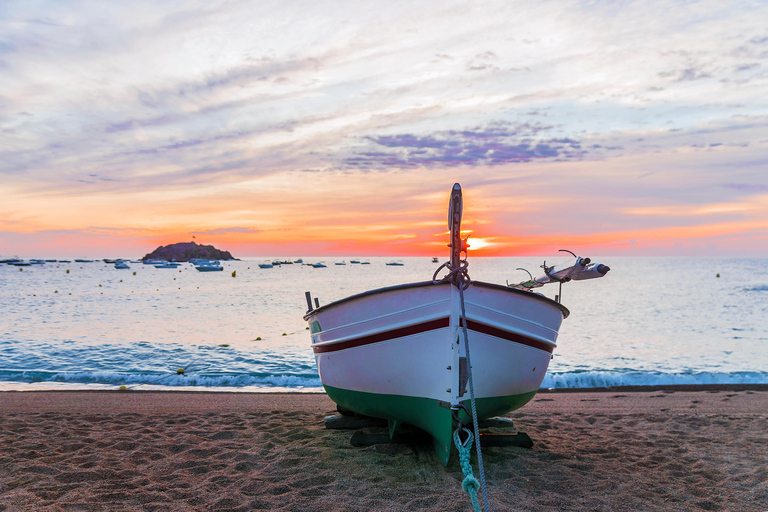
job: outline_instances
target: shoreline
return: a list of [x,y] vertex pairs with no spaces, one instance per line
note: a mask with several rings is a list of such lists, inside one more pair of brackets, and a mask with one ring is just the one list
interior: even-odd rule
[[[676,384],[612,386],[560,388],[540,388],[536,393],[574,393],[637,392],[662,391],[666,390],[677,391],[707,391],[711,390],[734,391],[768,391],[768,383],[748,383],[744,384],[727,383],[723,384]],[[301,394],[314,394],[324,395],[325,391],[321,389],[315,390],[282,388],[278,391],[269,391],[273,388],[263,388],[263,390],[251,391],[210,390],[203,387],[191,391],[188,387],[176,390],[172,386],[164,389],[129,389],[125,390],[115,389],[26,389],[22,390],[14,389],[0,389],[0,395],[6,393],[159,393],[218,394],[231,394],[235,395],[262,394],[288,395]]]
[[[6,512],[28,510],[194,511],[299,510],[303,512],[328,511],[472,510],[469,499],[461,490],[462,472],[457,461],[443,469],[428,440],[415,435],[401,443],[358,448],[350,446],[351,431],[325,429],[322,418],[335,413],[335,404],[323,393],[272,393],[64,390],[0,392],[0,510]],[[633,510],[664,511],[732,510],[762,512],[768,509],[768,385],[665,386],[646,390],[624,388],[572,389],[537,394],[527,405],[505,416],[533,439],[533,448],[483,447],[490,504],[496,510],[551,511]]]

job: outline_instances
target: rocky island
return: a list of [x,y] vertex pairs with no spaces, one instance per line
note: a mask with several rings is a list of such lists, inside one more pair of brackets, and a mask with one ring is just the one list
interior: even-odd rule
[[188,242],[186,243],[177,243],[159,247],[152,252],[144,256],[141,260],[156,259],[163,259],[169,261],[185,262],[193,258],[216,260],[230,260],[234,259],[230,252],[217,249],[211,245],[199,245],[194,242]]

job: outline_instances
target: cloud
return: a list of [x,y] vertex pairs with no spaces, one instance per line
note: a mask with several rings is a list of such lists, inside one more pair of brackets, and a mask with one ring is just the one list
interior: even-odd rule
[[192,234],[199,235],[218,235],[232,233],[258,233],[262,231],[256,228],[242,227],[225,227],[215,229],[200,231],[191,231]]
[[344,159],[343,164],[346,168],[368,169],[434,167],[439,166],[460,166],[497,165],[559,158],[580,159],[586,155],[579,142],[572,138],[547,138],[542,135],[551,130],[551,126],[528,123],[513,124],[509,123],[496,123],[488,127],[457,131],[453,130],[437,132],[430,135],[400,134],[365,137],[365,141],[377,148],[385,148],[391,151],[363,151]]
[[658,73],[658,76],[664,78],[670,78],[675,82],[684,82],[704,79],[713,77],[710,73],[694,67],[691,67],[680,70],[668,71]]
[[768,192],[768,185],[758,184],[736,183],[731,183],[723,185],[725,187],[737,191],[755,193]]

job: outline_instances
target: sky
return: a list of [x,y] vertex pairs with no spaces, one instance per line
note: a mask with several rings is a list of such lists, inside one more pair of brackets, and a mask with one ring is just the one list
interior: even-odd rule
[[768,2],[762,1],[399,1],[151,1],[3,0],[0,4],[0,257],[140,257],[162,244],[192,241],[231,251],[234,256],[447,256],[447,201],[454,182],[464,190],[464,220],[473,256],[549,255],[565,248],[584,255],[767,257],[768,246]]

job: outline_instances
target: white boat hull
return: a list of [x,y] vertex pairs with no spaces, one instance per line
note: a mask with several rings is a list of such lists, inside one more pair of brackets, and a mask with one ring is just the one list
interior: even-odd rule
[[[312,343],[321,380],[330,397],[342,406],[359,413],[415,424],[433,434],[442,462],[447,465],[450,450],[450,433],[453,427],[449,408],[469,403],[465,352],[461,321],[461,302],[458,288],[447,283],[437,284],[426,282],[381,289],[351,297],[309,312],[306,317],[312,332]],[[568,312],[562,305],[538,295],[492,284],[473,282],[464,293],[473,381],[479,417],[485,417],[504,413],[522,406],[533,397],[544,377],[555,346],[559,327]]]

